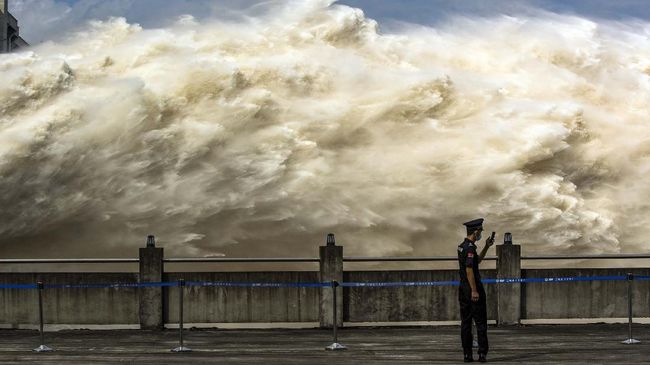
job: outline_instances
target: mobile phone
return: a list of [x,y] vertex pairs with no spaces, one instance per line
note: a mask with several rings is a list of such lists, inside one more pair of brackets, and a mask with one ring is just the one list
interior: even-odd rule
[[495,237],[495,233],[494,230],[491,234],[490,240],[493,241]]

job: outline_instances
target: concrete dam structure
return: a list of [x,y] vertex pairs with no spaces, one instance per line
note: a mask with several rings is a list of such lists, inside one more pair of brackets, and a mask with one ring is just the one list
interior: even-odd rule
[[0,0],[0,53],[7,53],[28,46],[28,43],[23,39],[21,37],[19,33],[19,28],[17,19],[8,11],[9,0]]

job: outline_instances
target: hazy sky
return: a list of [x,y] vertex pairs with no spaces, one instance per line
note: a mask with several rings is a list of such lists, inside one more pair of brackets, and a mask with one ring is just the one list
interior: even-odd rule
[[[105,19],[110,16],[126,17],[130,23],[138,23],[146,28],[161,26],[176,19],[179,15],[190,14],[197,18],[214,17],[236,19],[245,8],[248,12],[263,11],[265,7],[277,1],[241,0],[235,1],[213,0],[16,0],[11,0],[10,10],[19,19],[23,36],[30,43],[39,43],[46,40],[54,40],[94,19]],[[505,15],[513,16],[542,14],[548,12],[571,14],[592,19],[625,22],[650,19],[650,0],[489,0],[416,0],[408,1],[386,0],[343,0],[338,3],[360,7],[371,18],[378,20],[383,31],[389,31],[406,22],[427,25],[436,25],[442,23],[455,16],[476,16],[491,17]]]

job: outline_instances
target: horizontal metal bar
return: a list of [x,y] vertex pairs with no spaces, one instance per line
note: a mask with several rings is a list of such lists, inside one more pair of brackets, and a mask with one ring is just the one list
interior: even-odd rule
[[[164,262],[171,263],[230,263],[234,262],[243,263],[306,262],[320,262],[319,258],[236,258],[221,257],[217,258],[172,258],[164,259]],[[0,259],[0,264],[109,264],[138,263],[140,259],[134,258],[129,258],[95,259],[89,258],[87,259]],[[580,260],[603,259],[650,259],[650,254],[604,254],[602,255],[565,255],[543,256],[522,256],[521,260]],[[434,256],[412,257],[361,257],[353,256],[342,258],[346,262],[404,262],[427,261],[458,261],[457,256]],[[486,256],[483,260],[497,260],[497,256]]]
[[[344,257],[342,261],[355,262],[373,262],[396,261],[454,261],[458,261],[458,256],[439,256],[435,257],[433,256],[431,257]],[[495,260],[498,258],[495,256],[486,256],[483,260]]]
[[603,254],[601,255],[564,255],[542,256],[522,256],[521,259],[524,260],[572,260],[595,259],[632,259],[637,258],[646,259],[650,259],[650,254]]
[[256,263],[263,262],[317,262],[321,261],[317,258],[229,258],[223,257],[221,258],[174,258],[164,259],[163,261],[167,263],[203,263],[226,262]]
[[76,263],[102,263],[100,264],[109,263],[138,263],[140,259],[130,258],[118,259],[0,259],[0,264],[38,264],[55,263],[59,264]]

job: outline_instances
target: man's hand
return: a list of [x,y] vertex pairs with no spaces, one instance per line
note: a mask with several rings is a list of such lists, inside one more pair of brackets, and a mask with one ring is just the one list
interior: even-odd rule
[[477,302],[479,299],[479,293],[476,291],[472,291],[471,294],[471,299],[473,302]]
[[482,262],[486,254],[489,249],[494,243],[494,239],[490,237],[488,237],[485,242],[485,245],[479,255],[479,262]]

